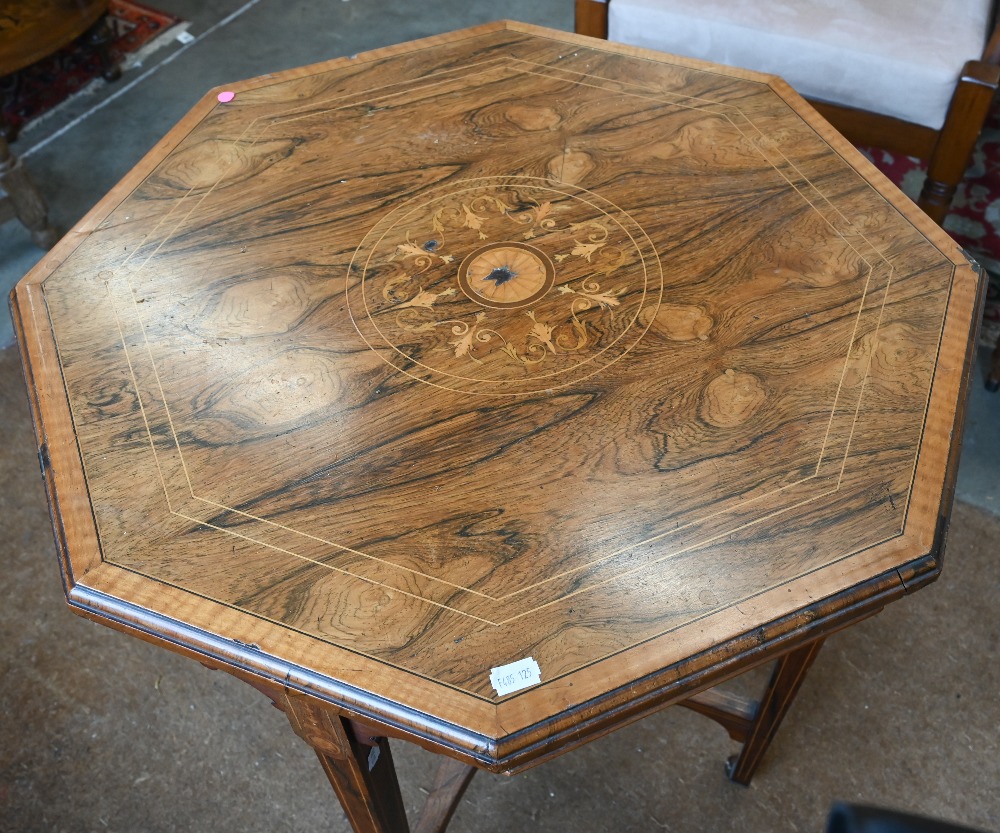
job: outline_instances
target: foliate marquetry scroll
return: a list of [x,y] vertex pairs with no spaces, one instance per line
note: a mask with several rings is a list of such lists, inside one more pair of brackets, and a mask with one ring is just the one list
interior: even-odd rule
[[365,341],[391,365],[429,384],[478,393],[522,393],[557,388],[592,375],[628,353],[644,332],[662,297],[662,277],[656,253],[643,231],[624,211],[595,194],[576,187],[535,178],[510,176],[475,179],[433,191],[400,205],[371,230],[355,254],[347,297],[353,319]]

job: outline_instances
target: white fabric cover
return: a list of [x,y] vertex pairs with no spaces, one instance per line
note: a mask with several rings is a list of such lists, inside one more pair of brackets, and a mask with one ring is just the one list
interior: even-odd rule
[[986,41],[992,0],[611,0],[609,7],[609,40],[779,75],[802,95],[893,116],[935,128],[941,127],[964,61],[980,57]]

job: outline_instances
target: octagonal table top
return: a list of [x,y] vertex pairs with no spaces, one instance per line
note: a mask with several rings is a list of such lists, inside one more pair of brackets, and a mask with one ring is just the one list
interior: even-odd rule
[[[490,768],[514,770],[653,701],[674,699],[793,637],[936,578],[981,281],[964,254],[780,80],[513,23],[499,23],[240,83],[207,95],[12,293],[69,602],[77,611],[176,649],[299,688]],[[526,688],[498,691],[490,671],[530,658],[539,672]]]

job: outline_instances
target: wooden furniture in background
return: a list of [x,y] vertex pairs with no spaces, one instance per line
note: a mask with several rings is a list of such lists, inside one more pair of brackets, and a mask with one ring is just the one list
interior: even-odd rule
[[[990,30],[985,22],[982,36],[985,46],[981,55],[955,55],[956,86],[943,126],[937,129],[877,112],[849,106],[831,95],[811,95],[810,102],[838,131],[856,145],[872,146],[926,160],[928,168],[927,177],[918,201],[921,208],[938,223],[942,222],[958,186],[966,171],[976,142],[982,130],[993,98],[1000,84],[1000,28],[994,23]],[[607,38],[609,5],[616,0],[576,0],[576,32],[594,37]],[[757,23],[753,9],[746,7],[747,38],[752,40]],[[935,3],[944,18],[957,12],[946,4]],[[914,57],[920,61],[923,44],[914,44]],[[835,84],[838,73],[830,72],[831,82]],[[895,102],[886,101],[886,111]],[[679,52],[664,45],[666,51]],[[766,61],[768,56],[762,53],[761,60]],[[845,62],[851,59],[845,54]]]
[[45,249],[51,248],[58,239],[58,234],[48,220],[47,209],[44,199],[18,159],[13,155],[4,139],[0,135],[0,223],[16,218],[28,228],[36,245]]
[[[233,98],[207,95],[14,291],[12,301],[69,605],[78,613],[229,672],[266,693],[316,752],[356,831],[407,831],[388,738],[407,739],[445,756],[418,832],[443,829],[475,769],[515,773],[673,703],[716,719],[742,746],[729,775],[748,783],[825,637],[937,578],[952,491],[981,278],[955,245],[780,80],[514,23],[499,23],[232,85]],[[717,684],[771,659],[778,663],[759,706],[717,689]],[[503,687],[517,662],[540,671],[523,690]]]
[[[107,11],[108,0],[4,0],[0,5],[0,79],[45,58],[84,35],[100,57],[105,80],[113,80],[120,77],[121,70],[111,59],[108,52],[109,38],[104,17]],[[0,108],[0,137],[12,142],[17,137],[13,126],[5,122]],[[0,82],[0,94],[7,92]]]

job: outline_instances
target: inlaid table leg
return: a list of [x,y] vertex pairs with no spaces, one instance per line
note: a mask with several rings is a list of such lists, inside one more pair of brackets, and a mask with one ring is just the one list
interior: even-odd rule
[[[280,704],[296,733],[313,747],[355,833],[410,833],[387,737],[372,738],[356,730],[350,721],[329,708],[300,695],[284,693]],[[374,745],[368,746],[359,739],[359,735]]]
[[450,758],[443,758],[436,775],[434,784],[415,829],[413,833],[442,833],[446,828],[475,772],[476,768]]
[[728,774],[731,780],[744,785],[748,785],[793,701],[804,679],[824,640],[819,638],[791,651],[778,659],[767,688],[756,710],[740,753],[729,761]]

